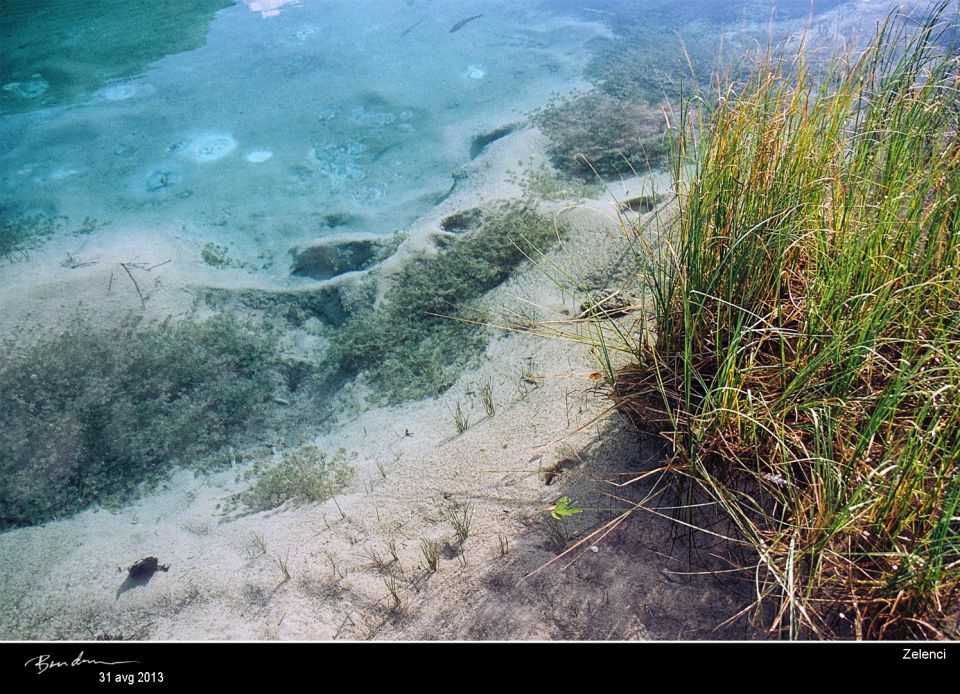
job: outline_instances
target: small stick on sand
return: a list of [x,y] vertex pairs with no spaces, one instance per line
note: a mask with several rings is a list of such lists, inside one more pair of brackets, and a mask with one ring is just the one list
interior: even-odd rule
[[121,265],[130,279],[134,286],[141,301],[143,309],[145,307],[145,300],[143,295],[138,284],[132,275],[129,269],[126,264],[121,262]]
[[337,630],[332,639],[335,640],[338,638],[345,627],[348,621],[355,627],[357,626],[348,613],[338,629]]

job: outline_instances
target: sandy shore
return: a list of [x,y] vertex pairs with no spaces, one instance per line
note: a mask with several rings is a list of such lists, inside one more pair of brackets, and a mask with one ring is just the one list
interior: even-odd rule
[[[480,364],[466,372],[443,397],[391,407],[359,410],[360,388],[341,392],[342,420],[316,429],[315,443],[325,450],[347,449],[358,471],[348,491],[331,501],[242,516],[225,515],[219,507],[239,486],[236,469],[203,476],[177,471],[165,487],[120,510],[91,509],[71,518],[0,534],[0,638],[7,639],[516,639],[675,639],[748,637],[744,625],[720,627],[741,599],[703,576],[683,576],[691,569],[684,543],[674,543],[671,523],[643,511],[632,514],[610,534],[527,578],[557,555],[558,543],[548,524],[549,508],[565,494],[585,511],[563,522],[570,537],[584,536],[656,490],[654,478],[620,488],[611,483],[658,465],[658,452],[612,415],[588,375],[598,367],[588,348],[575,342],[504,331],[492,339]],[[113,313],[139,307],[156,316],[186,312],[193,298],[189,289],[205,279],[239,287],[250,279],[242,273],[213,272],[196,261],[196,250],[170,230],[89,240],[77,257],[90,265],[64,267],[64,249],[52,244],[4,276],[4,285],[18,286],[17,299],[5,299],[4,329],[38,316],[66,315],[78,308],[107,321]],[[566,290],[575,279],[613,277],[624,252],[613,201],[665,186],[663,179],[624,181],[592,199],[545,202],[542,210],[568,222],[572,232],[536,266],[527,265],[484,299],[490,311],[502,318],[519,313],[544,321],[570,320],[583,297]],[[518,159],[534,172],[544,165],[542,134],[529,127],[494,143],[470,166],[455,195],[414,225],[409,243],[436,230],[438,220],[448,213],[524,193]],[[127,566],[150,554],[171,567],[140,586],[125,584]],[[448,513],[467,508],[473,519],[461,551]],[[145,310],[122,266],[133,262],[150,293]],[[437,542],[442,552],[437,573],[427,570],[421,541]],[[490,384],[497,412],[488,417],[477,394],[480,384]],[[452,415],[458,401],[471,425],[458,435]],[[741,593],[750,596],[747,576]]]

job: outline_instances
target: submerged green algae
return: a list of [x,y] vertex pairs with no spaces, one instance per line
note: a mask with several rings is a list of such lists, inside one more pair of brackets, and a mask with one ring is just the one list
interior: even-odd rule
[[[566,224],[537,210],[531,202],[514,201],[487,205],[480,209],[461,212],[471,218],[461,233],[447,233],[436,238],[437,256],[411,259],[396,273],[385,280],[375,273],[353,283],[325,283],[318,286],[287,290],[203,288],[198,296],[217,311],[226,308],[254,312],[281,329],[304,330],[324,345],[298,367],[301,382],[323,400],[349,381],[358,380],[366,386],[372,404],[396,403],[440,394],[452,385],[465,367],[477,359],[488,343],[490,314],[483,305],[483,295],[501,284],[528,258],[535,259],[566,233]],[[390,282],[379,302],[375,301],[380,281]]]
[[479,301],[482,295],[505,281],[514,269],[528,258],[535,258],[565,232],[565,226],[524,203],[505,203],[485,211],[479,228],[452,238],[435,258],[421,258],[409,262],[397,276],[380,305],[353,314],[337,331],[324,361],[332,374],[360,376],[369,386],[374,402],[389,403],[437,395],[452,385],[464,367],[480,355],[490,337],[483,326],[487,317]]
[[638,101],[617,99],[595,88],[584,94],[552,104],[535,115],[535,121],[550,141],[548,152],[552,163],[562,173],[580,181],[595,182],[598,177],[605,180],[634,176],[661,165],[666,161],[669,149],[663,105]]
[[59,334],[24,346],[3,344],[8,357],[0,370],[0,529],[39,523],[68,515],[95,504],[117,505],[135,497],[139,486],[161,480],[176,462],[195,468],[203,458],[245,438],[248,428],[264,418],[272,396],[283,391],[277,339],[226,314],[212,318],[144,326],[136,317],[106,327],[79,320]]
[[253,512],[271,510],[288,502],[303,503],[323,501],[341,492],[353,479],[354,469],[347,459],[346,453],[342,448],[330,456],[315,445],[306,444],[284,453],[279,463],[271,466],[263,460],[255,460],[253,466],[241,476],[243,480],[251,483],[245,490],[231,496],[226,505],[227,512],[241,508]]

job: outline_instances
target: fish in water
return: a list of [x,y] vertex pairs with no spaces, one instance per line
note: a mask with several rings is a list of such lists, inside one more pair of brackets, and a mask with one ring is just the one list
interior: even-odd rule
[[426,18],[422,18],[422,19],[411,25],[404,30],[400,35],[401,38],[403,38],[410,34],[414,29],[424,22]]
[[461,20],[454,24],[448,33],[453,33],[459,30],[468,23],[480,18],[484,15],[479,14],[477,15],[471,16]]

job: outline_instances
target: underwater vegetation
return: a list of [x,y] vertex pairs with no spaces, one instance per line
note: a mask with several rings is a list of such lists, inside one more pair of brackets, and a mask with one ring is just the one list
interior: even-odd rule
[[370,385],[373,399],[385,403],[436,395],[452,385],[462,368],[481,353],[489,336],[476,322],[483,322],[485,315],[477,301],[483,294],[503,282],[528,256],[534,258],[564,233],[564,226],[524,203],[514,202],[491,207],[478,216],[478,227],[450,238],[436,257],[413,260],[404,266],[378,306],[356,312],[338,329],[325,360],[330,372],[348,375],[357,374]]
[[[593,54],[585,73],[595,86],[587,92],[556,100],[533,115],[533,120],[550,141],[549,154],[553,166],[564,175],[589,183],[633,176],[666,164],[670,152],[664,109],[676,103],[680,95],[679,82],[672,76],[689,74],[693,64],[680,37],[673,32],[682,25],[671,22],[674,12],[644,10],[634,3],[628,8],[615,5],[609,6],[610,26],[615,27],[616,37],[597,39],[592,44]],[[716,53],[710,53],[709,46],[693,41],[697,65],[710,66],[716,61]],[[665,40],[651,45],[649,38],[654,26],[661,26]],[[708,40],[715,43],[716,37],[711,35]]]
[[90,217],[85,217],[79,225],[71,229],[67,217],[54,214],[50,205],[40,205],[25,212],[13,205],[0,205],[0,261],[15,262],[27,259],[30,251],[41,247],[45,242],[58,235],[84,236],[110,224]]
[[37,247],[57,233],[62,225],[62,219],[42,212],[20,213],[8,205],[0,205],[0,260],[14,261],[23,257],[28,251]]
[[403,237],[400,233],[390,237],[356,234],[344,234],[335,236],[292,250],[293,261],[291,267],[292,274],[320,280],[329,279],[350,272],[367,269],[395,253]]
[[252,512],[271,510],[289,501],[304,503],[323,501],[341,492],[353,478],[354,468],[348,463],[345,451],[341,449],[329,456],[314,445],[306,444],[284,453],[280,462],[272,466],[265,465],[262,461],[256,461],[252,467],[244,473],[243,479],[247,481],[253,480],[248,489],[232,496],[227,505],[227,511],[240,507]]
[[[692,89],[708,87],[710,76],[728,67],[722,63],[721,41],[717,32],[681,26],[675,34],[673,29],[664,28],[664,42],[652,44],[649,39],[649,26],[630,21],[618,25],[616,41],[605,41],[599,44],[587,68],[587,73],[598,90],[620,103],[664,100],[675,102],[680,98],[681,80],[688,94]],[[739,41],[746,40],[742,34],[737,34]],[[730,52],[728,46],[728,55],[738,55],[738,52]]]
[[604,179],[633,176],[663,164],[670,150],[669,141],[665,135],[666,123],[662,107],[644,101],[622,100],[595,89],[584,94],[550,105],[535,115],[534,120],[550,141],[549,154],[553,165],[564,174],[588,182],[595,182],[598,175]]
[[495,128],[487,132],[480,133],[471,138],[469,154],[471,160],[480,155],[489,145],[498,140],[503,138],[520,129],[520,124],[512,123]]
[[[755,23],[740,3],[644,3],[612,1],[604,4],[604,13],[616,36],[594,39],[586,75],[594,85],[592,90],[557,101],[534,115],[534,120],[550,141],[550,160],[560,172],[589,183],[636,175],[667,164],[670,152],[667,116],[678,105],[684,93],[709,93],[711,75],[727,71],[733,79],[747,76],[742,66],[725,56],[737,56],[757,41],[767,43],[766,31],[774,28],[763,22]],[[805,16],[810,9],[807,3],[794,3],[786,8],[777,3],[778,16]],[[712,21],[737,29],[721,36]],[[651,36],[659,36],[663,39],[651,42]]]
[[146,325],[134,317],[103,328],[80,319],[57,335],[21,347],[8,340],[3,349],[8,356],[0,370],[0,529],[39,523],[73,513],[94,504],[118,504],[132,497],[141,483],[156,483],[175,464],[192,467],[227,443],[242,440],[246,427],[257,422],[265,413],[268,400],[282,388],[277,371],[279,360],[276,340],[227,314],[207,319]]

